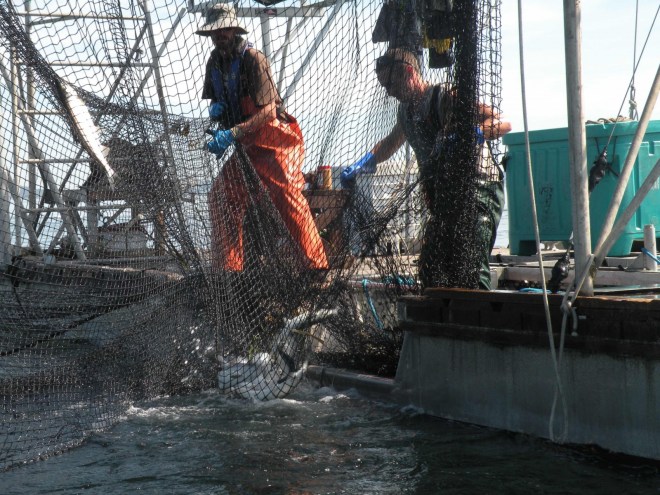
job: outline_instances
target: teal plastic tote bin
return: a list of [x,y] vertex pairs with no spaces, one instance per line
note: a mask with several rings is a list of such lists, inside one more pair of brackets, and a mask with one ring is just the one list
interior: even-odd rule
[[[572,231],[570,179],[567,127],[547,130],[529,132],[537,211],[541,242],[568,241]],[[613,132],[608,148],[608,159],[615,174],[608,172],[590,195],[590,210],[592,250],[600,235],[601,228],[617,183],[618,177],[635,134],[638,122],[621,122],[586,126],[587,164],[589,171]],[[506,134],[502,141],[507,147],[509,156],[506,172],[506,186],[508,205],[510,253],[517,255],[530,255],[536,253],[536,246],[531,207],[529,203],[529,181],[526,163],[524,132]],[[656,183],[609,252],[608,256],[625,256],[630,254],[635,241],[643,242],[643,226],[652,223],[660,236],[660,184]],[[660,121],[650,121],[646,132],[620,208],[619,213],[628,205],[660,156]]]

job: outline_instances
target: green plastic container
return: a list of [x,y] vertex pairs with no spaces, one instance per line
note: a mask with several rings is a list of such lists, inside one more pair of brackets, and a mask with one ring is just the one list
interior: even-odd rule
[[[540,237],[543,242],[567,241],[572,233],[570,178],[567,128],[530,131],[530,143]],[[506,175],[506,186],[508,205],[510,253],[520,255],[530,255],[536,252],[532,213],[529,201],[529,182],[526,163],[524,132],[506,134],[502,142],[509,148]],[[617,175],[621,170],[637,127],[637,122],[586,125],[587,145],[587,163],[589,171],[612,133],[608,148],[608,159]],[[635,241],[643,241],[643,226],[652,223],[660,236],[660,184],[656,183],[609,252],[608,256],[625,256],[631,254]],[[645,135],[619,211],[620,212],[628,205],[660,156],[660,121],[650,121]],[[609,171],[590,195],[590,210],[592,250],[600,235],[601,229],[618,177]]]

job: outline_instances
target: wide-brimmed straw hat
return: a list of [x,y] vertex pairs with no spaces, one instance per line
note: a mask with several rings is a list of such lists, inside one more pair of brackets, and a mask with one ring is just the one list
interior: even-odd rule
[[234,7],[227,4],[217,4],[206,11],[205,22],[195,33],[201,36],[210,36],[212,32],[220,29],[231,28],[236,28],[239,33],[243,34],[247,34],[247,31],[239,24]]

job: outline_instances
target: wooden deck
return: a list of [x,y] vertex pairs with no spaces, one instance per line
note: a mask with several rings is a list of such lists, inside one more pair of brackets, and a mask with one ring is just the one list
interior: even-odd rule
[[[519,345],[549,348],[545,311],[541,294],[534,294],[505,291],[473,291],[457,289],[427,289],[422,296],[410,296],[399,299],[399,317],[401,327],[406,331],[433,336],[440,336],[464,340],[478,340],[497,345]],[[578,297],[575,304],[577,323],[571,317],[568,321],[566,347],[589,353],[603,353],[616,356],[631,355],[660,359],[660,299],[642,296],[635,298],[614,295],[610,296]],[[548,298],[554,336],[558,338],[561,329],[563,314],[561,310],[562,295],[550,294]]]

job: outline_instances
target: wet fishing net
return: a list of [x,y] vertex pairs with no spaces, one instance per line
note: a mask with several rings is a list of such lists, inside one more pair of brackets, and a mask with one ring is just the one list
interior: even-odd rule
[[[425,0],[285,2],[235,2],[235,19],[223,17],[214,2],[129,0],[72,2],[0,0],[0,292],[0,469],[47,457],[81,443],[89,434],[115,424],[133,401],[166,394],[181,394],[216,388],[229,395],[260,400],[284,397],[298,385],[309,362],[351,368],[392,377],[402,338],[396,317],[396,299],[435,286],[479,288],[489,276],[482,268],[497,225],[501,186],[500,155],[482,106],[500,112],[499,0]],[[389,49],[404,49],[417,61],[423,80],[429,83],[426,102],[398,103],[377,79],[376,69]],[[402,124],[416,138],[393,148],[391,156],[348,177],[341,173]],[[247,33],[232,41],[232,55],[208,64],[215,38],[195,33],[205,26],[234,26]],[[245,124],[265,107],[271,117]]]

